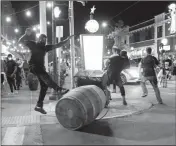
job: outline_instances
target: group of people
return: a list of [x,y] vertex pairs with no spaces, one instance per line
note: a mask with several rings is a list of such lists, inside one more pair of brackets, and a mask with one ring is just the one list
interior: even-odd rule
[[[28,63],[30,72],[36,75],[39,81],[41,89],[40,90],[38,101],[34,110],[44,114],[48,113],[43,109],[43,103],[48,87],[52,88],[59,94],[66,94],[69,90],[61,87],[56,84],[49,75],[46,71],[44,64],[45,56],[47,52],[57,48],[59,48],[66,44],[73,36],[71,36],[55,45],[46,45],[47,36],[44,34],[40,35],[37,41],[34,40],[32,36],[32,29],[27,29],[24,35],[19,39],[18,43],[22,43],[30,49],[31,55],[30,61]],[[116,47],[112,47],[113,54],[106,63],[105,68],[108,78],[107,82],[107,86],[113,83],[113,89],[115,89],[117,85],[120,89],[120,90],[123,101],[123,105],[127,105],[125,94],[125,89],[122,82],[121,77],[121,71],[130,68],[130,62],[127,55],[127,52]],[[154,89],[158,103],[161,104],[163,103],[160,94],[157,77],[155,70],[155,68],[159,63],[155,57],[151,55],[152,50],[149,46],[146,50],[147,56],[142,59],[139,65],[139,70],[141,78],[141,85],[143,93],[142,97],[147,97],[148,93],[145,82],[149,80]],[[21,75],[23,63],[18,59],[14,62],[10,53],[7,58],[7,62],[5,63],[7,67],[5,72],[12,94],[16,90],[20,88],[21,82]],[[1,73],[1,84],[3,81],[4,75]],[[16,78],[16,84],[14,83]]]
[[[127,105],[127,104],[125,96],[125,91],[120,75],[122,71],[128,68],[130,68],[130,63],[127,54],[127,52],[115,47],[112,48],[113,54],[109,59],[107,60],[105,69],[107,72],[108,77],[108,81],[107,85],[113,84],[113,89],[115,90],[117,85],[120,89],[121,94],[123,101],[123,105]],[[146,81],[149,81],[151,84],[155,92],[156,98],[159,104],[163,104],[163,102],[161,98],[160,91],[158,87],[158,83],[157,76],[155,69],[159,64],[159,62],[155,57],[151,55],[152,51],[153,50],[149,47],[145,49],[147,54],[146,57],[142,58],[140,63],[139,64],[139,75],[140,73],[142,91],[143,91],[142,97],[146,97],[148,95],[148,91],[146,87]]]
[[167,55],[163,55],[166,57],[162,57],[165,59],[162,59],[160,64],[159,71],[157,77],[159,81],[159,83],[160,87],[163,82],[164,84],[164,80],[168,80],[169,78],[169,80],[173,77],[171,76],[176,76],[176,59],[170,55],[166,56]]
[[1,63],[1,82],[2,88],[6,81],[9,84],[10,90],[12,92],[8,93],[14,95],[12,94],[18,93],[18,89],[19,91],[21,86],[22,88],[22,79],[26,79],[26,77],[24,69],[24,62],[23,60],[18,58],[15,61],[13,58],[12,54],[8,54],[8,56],[3,60],[2,58]]

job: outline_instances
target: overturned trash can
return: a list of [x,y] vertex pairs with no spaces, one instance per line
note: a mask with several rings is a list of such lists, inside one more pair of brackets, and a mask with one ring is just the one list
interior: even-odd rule
[[81,70],[83,71],[79,71],[74,77],[75,88],[76,87],[78,87],[88,85],[95,85],[102,89],[103,90],[105,94],[107,99],[106,102],[106,107],[107,107],[111,99],[111,95],[110,92],[107,87],[108,83],[108,77],[107,72],[104,72],[100,70]]
[[69,92],[62,97],[58,102],[56,106],[55,113],[56,111],[56,116],[61,125],[66,128],[70,130],[75,130],[79,129],[84,126],[89,124],[94,121],[101,112],[105,106],[106,102],[107,99],[105,94],[102,89],[94,85],[88,85],[86,86],[82,86],[74,89]]

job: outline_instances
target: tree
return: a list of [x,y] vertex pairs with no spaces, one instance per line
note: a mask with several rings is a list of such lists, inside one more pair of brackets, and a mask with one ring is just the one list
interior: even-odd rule
[[121,20],[119,20],[115,25],[115,31],[108,35],[109,38],[113,38],[115,42],[115,44],[113,44],[121,49],[125,49],[126,51],[129,47],[126,40],[128,40],[125,38],[127,38],[129,30],[129,26],[125,26],[123,21]]

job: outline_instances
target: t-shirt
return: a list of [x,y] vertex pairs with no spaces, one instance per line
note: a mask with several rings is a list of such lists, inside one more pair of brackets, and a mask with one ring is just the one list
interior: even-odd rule
[[114,55],[110,57],[109,62],[109,69],[108,70],[112,71],[113,74],[120,75],[121,72],[124,68],[123,69],[124,65],[124,59],[117,55]]
[[31,53],[31,59],[30,57],[29,65],[34,65],[38,67],[44,67],[45,61],[45,55],[48,51],[52,50],[53,46],[54,45],[42,45],[33,41],[24,41],[26,46],[30,49]]
[[14,71],[16,66],[17,66],[16,62],[13,60],[9,60],[6,62],[6,66],[7,72],[6,70],[7,75],[11,75]]
[[155,69],[153,69],[157,66],[155,65],[159,65],[159,63],[157,59],[155,59],[157,58],[151,55],[148,55],[141,60],[143,70],[143,74],[145,77],[152,76],[156,76],[155,71]]

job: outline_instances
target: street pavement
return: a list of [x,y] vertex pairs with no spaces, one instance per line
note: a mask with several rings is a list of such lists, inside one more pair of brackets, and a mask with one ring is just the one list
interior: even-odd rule
[[[101,116],[92,123],[76,131],[71,131],[64,128],[60,125],[54,113],[53,105],[57,103],[57,101],[49,101],[49,94],[47,94],[44,106],[48,113],[47,115],[42,115],[33,110],[37,101],[39,91],[33,92],[29,91],[28,87],[23,87],[19,93],[13,96],[4,96],[2,99],[2,145],[72,145],[90,145],[94,144],[105,145],[151,145],[175,145],[175,133],[176,129],[175,124],[176,119],[175,100],[175,82],[171,81],[168,84],[168,88],[160,88],[162,98],[165,104],[163,105],[158,105],[152,87],[148,85],[149,94],[147,98],[142,98],[141,95],[142,94],[140,85],[133,84],[125,85],[128,105],[127,107],[122,106],[122,101],[120,97],[119,89],[117,87],[117,94],[111,95],[114,97],[110,104],[117,104],[116,112],[116,116],[108,115],[105,110]],[[137,107],[136,105],[140,106],[147,105],[146,110],[139,112],[140,110],[133,111],[133,108]],[[143,103],[148,103],[141,105],[136,102]],[[135,114],[129,114],[131,110]],[[125,113],[129,113],[123,116],[121,115]]]

